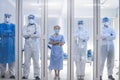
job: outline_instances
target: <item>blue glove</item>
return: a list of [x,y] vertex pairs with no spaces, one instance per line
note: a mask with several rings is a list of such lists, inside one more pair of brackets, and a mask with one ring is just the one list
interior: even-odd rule
[[29,39],[31,37],[28,36],[26,37],[25,38],[25,39]]
[[34,34],[38,33],[36,32],[35,30]]
[[110,35],[113,36],[112,32]]
[[85,40],[82,41],[85,42]]

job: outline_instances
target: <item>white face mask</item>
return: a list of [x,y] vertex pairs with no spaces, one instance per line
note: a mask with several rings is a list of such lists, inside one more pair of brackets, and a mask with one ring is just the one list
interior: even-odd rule
[[30,19],[29,22],[30,24],[34,24],[36,22],[32,19]]
[[109,26],[109,22],[105,22],[104,24],[105,26]]
[[7,23],[10,23],[10,18],[5,18],[5,22]]
[[78,25],[79,30],[81,28],[83,28],[83,25]]

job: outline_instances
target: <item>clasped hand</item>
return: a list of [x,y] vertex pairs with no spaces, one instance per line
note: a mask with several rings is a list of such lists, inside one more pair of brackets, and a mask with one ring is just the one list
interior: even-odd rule
[[55,41],[55,45],[59,45],[62,46],[62,42],[58,41]]

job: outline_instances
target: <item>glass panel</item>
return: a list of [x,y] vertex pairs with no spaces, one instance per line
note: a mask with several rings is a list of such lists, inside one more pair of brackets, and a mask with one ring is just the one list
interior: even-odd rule
[[[49,69],[48,74],[49,72],[48,76],[48,80],[53,80],[54,78],[58,79],[56,78],[61,78],[61,80],[66,80],[67,78],[67,0],[48,0],[48,41],[50,47],[52,47],[48,49],[48,65]],[[60,32],[54,28],[59,28],[57,27],[60,26]],[[56,70],[56,74],[55,76],[55,71],[53,70]],[[58,74],[58,71],[60,71],[60,74]],[[55,25],[59,25],[57,26]],[[58,36],[57,34],[58,32]],[[65,41],[65,45],[64,43]]]
[[10,79],[8,78],[14,79],[16,78],[15,74],[16,74],[15,70],[17,67],[15,64],[17,60],[16,57],[17,59],[16,55],[17,56],[15,48],[16,46],[15,42],[16,40],[16,36],[15,38],[16,32],[15,33],[16,26],[16,22],[15,24],[16,18],[15,12],[16,10],[16,1],[14,0],[0,0],[0,16],[1,14],[0,19],[0,76],[3,80],[4,78],[6,79]]
[[[100,1],[101,9],[101,48],[100,46],[101,51],[100,56],[100,75],[102,79],[103,77],[103,80],[107,80],[109,75],[109,79],[110,78],[114,77],[115,79],[116,80],[120,80],[118,79],[119,63],[119,0],[100,0],[101,2]],[[112,78],[111,80],[113,80]]]
[[74,60],[73,58],[74,62],[74,74],[75,80],[81,79],[82,80],[82,79],[89,80],[93,80],[93,0],[75,0],[74,7],[75,12],[74,15],[74,51],[73,55],[74,57],[73,56]]
[[41,0],[25,0],[25,1],[23,0],[23,17],[22,21],[23,21],[22,31],[23,41],[22,39],[23,46],[22,61],[22,78],[25,79],[25,78],[32,79],[37,78],[35,79],[42,77],[40,76],[41,70],[40,71],[41,67],[40,51],[41,53],[40,46],[41,26]]

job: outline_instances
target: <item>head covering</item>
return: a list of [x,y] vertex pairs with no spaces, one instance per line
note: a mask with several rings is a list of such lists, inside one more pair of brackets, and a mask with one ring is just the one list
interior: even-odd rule
[[28,19],[35,19],[35,16],[34,15],[30,15],[29,14]]
[[78,25],[83,25],[83,21],[81,19],[79,22],[78,20]]
[[108,22],[109,22],[109,18],[108,17],[104,17],[103,19],[103,23]]
[[5,13],[4,15],[5,19],[7,17],[11,17],[11,14]]

